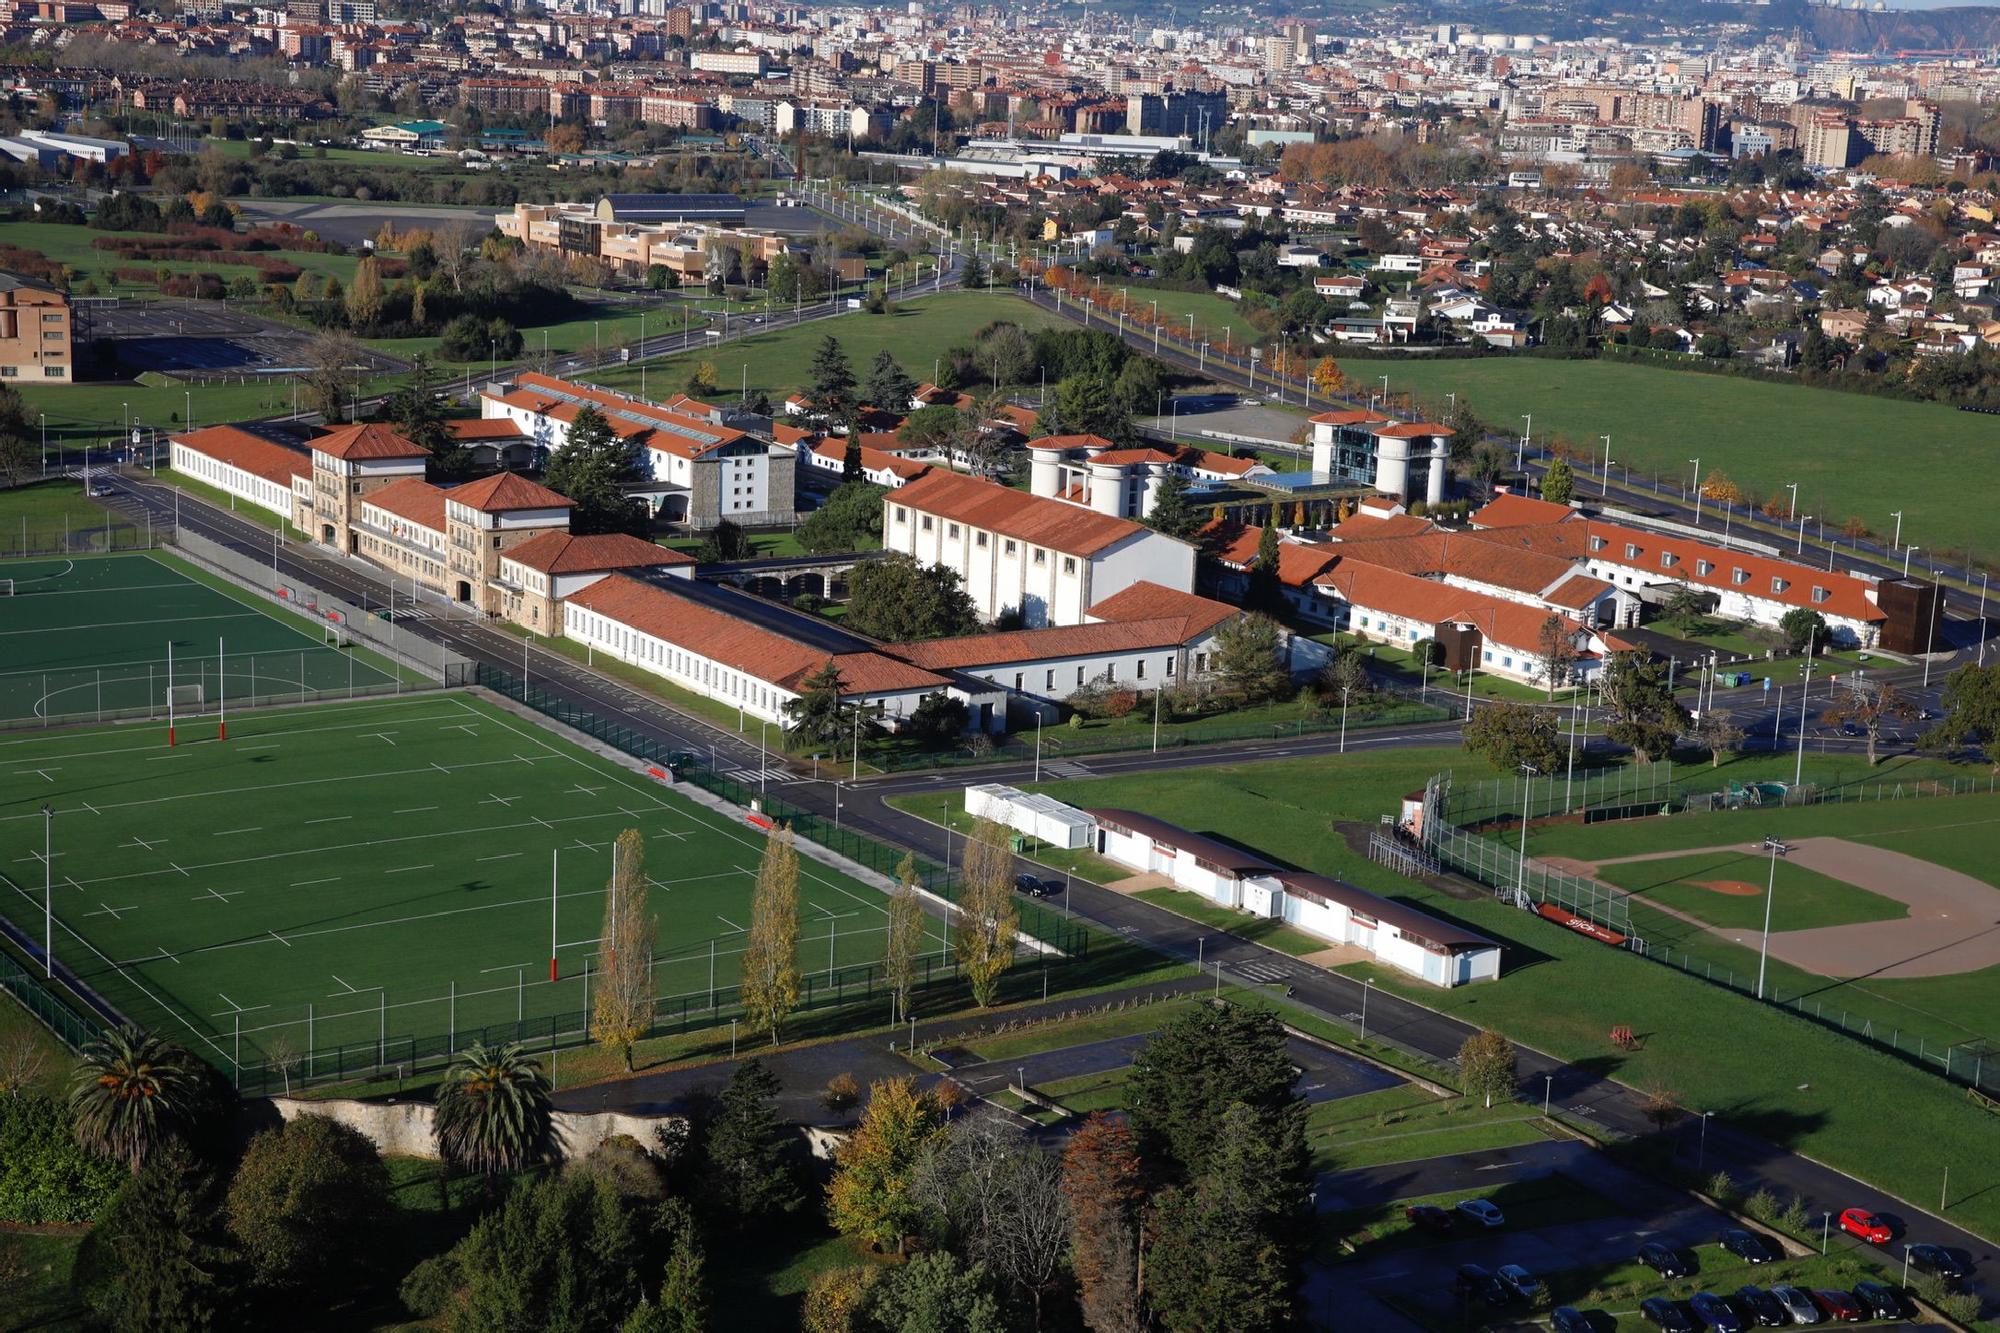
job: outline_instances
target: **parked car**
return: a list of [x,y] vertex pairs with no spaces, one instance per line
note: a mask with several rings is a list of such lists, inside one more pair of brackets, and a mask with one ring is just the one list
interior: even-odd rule
[[1573,1307],[1561,1306],[1553,1310],[1551,1316],[1551,1327],[1554,1333],[1596,1333],[1595,1325],[1587,1315]]
[[1823,1321],[1824,1314],[1803,1289],[1787,1285],[1773,1286],[1770,1294],[1783,1306],[1792,1323],[1800,1325],[1815,1325]]
[[1745,1325],[1734,1309],[1722,1298],[1711,1292],[1697,1292],[1689,1301],[1690,1308],[1703,1325],[1715,1333],[1741,1333]]
[[1035,876],[1023,873],[1015,877],[1015,889],[1036,898],[1047,898],[1051,893],[1049,883]]
[[1739,1228],[1729,1228],[1722,1233],[1721,1244],[1726,1251],[1753,1265],[1763,1264],[1777,1258],[1776,1248],[1764,1236]]
[[1406,1218],[1414,1227],[1440,1234],[1448,1234],[1455,1230],[1453,1214],[1433,1205],[1413,1205],[1405,1209]]
[[1897,1319],[1904,1315],[1905,1307],[1901,1295],[1893,1288],[1877,1282],[1863,1280],[1853,1290],[1854,1298],[1865,1308],[1870,1318]]
[[1877,1215],[1868,1210],[1859,1208],[1851,1208],[1841,1211],[1838,1217],[1838,1225],[1844,1231],[1875,1245],[1886,1245],[1893,1239],[1893,1232],[1890,1226]]
[[1835,1288],[1813,1289],[1810,1294],[1813,1301],[1828,1319],[1838,1322],[1860,1322],[1867,1318],[1865,1309],[1850,1292]]
[[1698,1328],[1691,1316],[1675,1302],[1663,1297],[1651,1297],[1641,1303],[1640,1310],[1641,1317],[1661,1329],[1663,1333],[1699,1333]]
[[1512,1291],[1483,1266],[1471,1263],[1459,1265],[1455,1273],[1454,1290],[1459,1297],[1469,1300],[1476,1299],[1495,1306],[1505,1305],[1513,1299]]
[[1735,1295],[1735,1304],[1747,1317],[1761,1327],[1782,1327],[1790,1324],[1792,1320],[1784,1305],[1770,1292],[1754,1285],[1746,1285],[1739,1288]]
[[1482,1198],[1475,1198],[1461,1201],[1455,1205],[1457,1212],[1479,1225],[1488,1228],[1498,1228],[1504,1225],[1505,1219],[1501,1210],[1489,1200]]
[[1656,1272],[1661,1277],[1671,1279],[1689,1276],[1691,1267],[1676,1249],[1657,1241],[1649,1241],[1640,1246],[1636,1256],[1637,1261]]
[[1956,1252],[1932,1243],[1919,1243],[1909,1246],[1909,1259],[1912,1267],[1943,1279],[1949,1284],[1957,1284],[1970,1276],[1970,1267]]
[[1522,1300],[1533,1301],[1542,1289],[1540,1281],[1523,1266],[1516,1264],[1501,1265],[1496,1272],[1496,1278]]

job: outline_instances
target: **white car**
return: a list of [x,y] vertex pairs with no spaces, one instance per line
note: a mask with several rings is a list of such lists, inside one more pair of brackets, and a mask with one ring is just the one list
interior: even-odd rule
[[1486,1228],[1498,1228],[1504,1225],[1505,1220],[1502,1211],[1488,1200],[1483,1198],[1475,1198],[1461,1201],[1456,1206],[1456,1210],[1470,1220]]
[[1542,1284],[1527,1269],[1517,1264],[1507,1264],[1499,1267],[1495,1274],[1496,1278],[1522,1300],[1531,1301],[1542,1291]]

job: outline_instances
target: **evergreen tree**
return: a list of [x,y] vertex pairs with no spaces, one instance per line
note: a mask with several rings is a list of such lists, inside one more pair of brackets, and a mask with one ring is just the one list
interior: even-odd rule
[[1285,632],[1275,620],[1260,613],[1249,613],[1227,622],[1217,631],[1212,660],[1215,672],[1225,687],[1240,694],[1246,701],[1255,702],[1283,694],[1289,685],[1289,673],[1282,657],[1285,647]]
[[[1168,1021],[1137,1053],[1127,1085],[1130,1122],[1140,1157],[1158,1177],[1173,1181],[1192,1180],[1204,1170],[1225,1111],[1234,1103],[1243,1103],[1275,1139],[1286,1134],[1301,1112],[1293,1087],[1297,1074],[1286,1051],[1286,1037],[1273,1012],[1208,1003],[1190,1009]],[[1286,1168],[1304,1172],[1303,1160]]]
[[1275,611],[1283,606],[1283,587],[1280,571],[1279,508],[1274,501],[1264,524],[1260,527],[1257,551],[1248,571],[1244,605],[1260,610]]
[[75,1285],[106,1327],[134,1333],[182,1333],[224,1327],[235,1304],[232,1288],[232,1256],[223,1239],[218,1182],[181,1142],[172,1142],[159,1149],[113,1201],[106,1215],[85,1241],[76,1261]]
[[984,287],[988,284],[988,273],[985,263],[975,249],[965,251],[959,278],[959,285],[966,290],[972,290]]
[[633,447],[616,433],[598,409],[586,403],[569,425],[563,446],[549,459],[544,480],[548,486],[572,500],[571,529],[577,536],[620,531],[643,537],[650,534],[651,522],[644,503],[627,496],[622,489],[624,482],[640,479],[640,466]]
[[1271,1138],[1261,1115],[1239,1102],[1226,1110],[1215,1127],[1207,1165],[1191,1185],[1170,1193],[1160,1211],[1157,1236],[1147,1259],[1151,1303],[1163,1327],[1173,1333],[1255,1333],[1292,1327],[1299,1225],[1306,1193],[1292,1159],[1305,1157],[1302,1131],[1294,1138]]
[[391,394],[385,406],[387,414],[403,437],[424,449],[429,458],[429,470],[433,478],[442,481],[462,479],[471,472],[472,456],[447,427],[447,407],[438,387],[440,378],[426,354],[418,353],[412,357],[410,374],[405,386]]
[[1543,476],[1540,487],[1541,498],[1552,503],[1569,505],[1575,494],[1575,480],[1573,470],[1567,459],[1556,457]]
[[842,702],[844,683],[838,668],[830,658],[801,682],[798,696],[783,706],[789,720],[785,727],[788,739],[802,748],[824,747],[823,751],[840,758],[844,744],[851,750],[854,709]]
[[1610,718],[1606,733],[1611,740],[1632,749],[1643,763],[1669,756],[1678,738],[1687,731],[1690,720],[1687,710],[1673,697],[1667,678],[1668,666],[1639,651],[1613,652],[1600,676],[1601,692]]
[[673,1230],[673,1246],[661,1287],[657,1308],[661,1316],[659,1327],[665,1333],[707,1333],[709,1326],[709,1303],[705,1275],[705,1254],[691,1216],[683,1215]]
[[873,1287],[868,1307],[872,1325],[883,1333],[939,1333],[942,1329],[957,1333],[1006,1333],[1010,1326],[991,1290],[983,1264],[965,1265],[948,1251],[935,1251],[917,1256],[901,1268],[891,1270]]
[[910,412],[917,385],[888,349],[884,348],[878,352],[871,365],[864,394],[865,402],[877,410],[901,417]]
[[844,443],[842,462],[842,485],[863,481],[865,472],[859,431],[850,427]]
[[1178,471],[1165,475],[1155,495],[1153,509],[1146,519],[1147,524],[1157,531],[1169,536],[1185,539],[1192,537],[1202,526],[1203,516],[1191,506],[1187,498],[1188,482]]
[[856,405],[857,381],[839,339],[830,333],[821,339],[814,352],[809,366],[807,394],[810,412],[823,428],[848,421],[853,415]]
[[703,1182],[717,1215],[740,1230],[795,1210],[803,1200],[788,1148],[794,1136],[774,1108],[780,1084],[761,1061],[753,1057],[739,1065],[719,1098],[703,1144],[704,1171]]
[[227,1195],[228,1227],[249,1264],[256,1285],[272,1290],[332,1290],[346,1279],[371,1246],[376,1226],[389,1214],[389,1177],[374,1143],[358,1131],[325,1115],[307,1114],[253,1137],[237,1168]]
[[847,623],[858,632],[893,642],[948,637],[972,633],[977,629],[977,614],[957,572],[946,567],[919,562],[907,554],[893,553],[881,559],[862,562],[850,573]]

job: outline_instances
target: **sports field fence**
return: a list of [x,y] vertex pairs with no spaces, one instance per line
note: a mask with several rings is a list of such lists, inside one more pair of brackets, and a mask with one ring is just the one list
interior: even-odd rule
[[1703,810],[1801,807],[1807,805],[1994,793],[2000,786],[1994,776],[1915,781],[1859,781],[1828,786],[1718,782],[1712,769],[1682,767],[1677,780],[1670,762],[1571,777],[1561,775],[1488,780],[1456,788],[1448,772],[1427,783],[1419,849],[1438,865],[1492,887],[1497,897],[1531,912],[1550,905],[1621,937],[1619,947],[1805,1019],[1990,1096],[2000,1095],[2000,1036],[1984,1034],[1941,1016],[1886,1000],[1873,1012],[1826,1001],[1829,989],[1854,998],[1874,993],[1818,978],[1790,994],[1768,979],[1760,998],[1756,973],[1736,956],[1708,957],[1700,950],[1647,938],[1646,911],[1634,922],[1631,893],[1539,862],[1528,853],[1488,835],[1505,829],[1517,836],[1524,820],[1582,813],[1585,819],[1636,818]]
[[107,509],[103,523],[71,524],[65,517],[61,523],[32,522],[25,516],[16,524],[0,524],[0,559],[9,559],[149,550],[166,543],[172,530],[164,526],[155,528],[149,520],[139,525]]
[[331,633],[364,645],[428,679],[450,687],[471,683],[471,662],[442,644],[418,636],[391,620],[381,609],[356,606],[274,566],[182,527],[172,534],[172,547],[177,553],[236,584],[297,613],[317,620]]

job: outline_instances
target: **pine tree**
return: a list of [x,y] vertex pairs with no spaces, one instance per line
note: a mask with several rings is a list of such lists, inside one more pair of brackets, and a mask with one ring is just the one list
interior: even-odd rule
[[894,998],[897,1021],[906,1021],[913,1013],[912,994],[915,981],[917,959],[925,938],[924,916],[917,889],[917,875],[913,854],[906,854],[897,869],[897,887],[890,897],[884,960],[885,982]]
[[1575,480],[1573,470],[1566,459],[1557,456],[1550,465],[1542,479],[1540,488],[1541,498],[1552,503],[1569,505],[1575,496]]
[[797,1210],[803,1200],[790,1157],[791,1132],[776,1112],[775,1103],[781,1084],[762,1062],[754,1057],[740,1064],[717,1100],[714,1115],[702,1143],[703,1185],[716,1214],[738,1227],[748,1227]]
[[864,396],[866,403],[879,411],[902,417],[910,411],[917,385],[889,349],[885,348],[878,352],[870,367]]
[[845,421],[851,416],[856,405],[856,379],[839,339],[828,333],[817,346],[810,362],[807,393],[811,412],[823,428]]
[[684,1214],[674,1230],[673,1250],[668,1261],[657,1304],[662,1320],[660,1327],[668,1333],[706,1333],[709,1326],[709,1305],[705,1277],[705,1255],[692,1217]]
[[1155,494],[1153,507],[1146,519],[1147,524],[1157,531],[1169,536],[1186,539],[1194,535],[1201,525],[1201,517],[1188,502],[1188,482],[1179,472],[1170,472],[1163,479]]
[[751,1027],[768,1031],[773,1046],[778,1043],[783,1022],[798,1004],[801,986],[801,971],[798,959],[798,860],[791,830],[788,825],[774,831],[768,836],[755,887],[750,930],[741,961],[741,996],[745,1016]]
[[981,818],[964,849],[954,944],[958,960],[979,1006],[989,1007],[997,1001],[1000,976],[1013,962],[1018,921],[1014,899],[1012,859],[1006,826]]
[[1159,1212],[1158,1233],[1148,1258],[1151,1304],[1169,1333],[1209,1333],[1223,1329],[1250,1333],[1291,1327],[1294,1313],[1295,1218],[1304,1200],[1303,1183],[1290,1171],[1287,1156],[1303,1155],[1302,1120],[1296,1146],[1272,1139],[1258,1114],[1240,1103],[1226,1110],[1213,1130],[1214,1144],[1208,1166],[1191,1185],[1170,1193]]
[[636,828],[621,832],[613,846],[613,871],[608,887],[600,939],[601,972],[593,996],[590,1032],[593,1039],[618,1051],[628,1072],[633,1069],[632,1048],[651,1026],[654,1008],[652,968],[655,925],[648,903],[647,880],[644,873],[645,840]]
[[651,528],[645,506],[625,496],[623,482],[637,479],[640,466],[631,445],[617,435],[606,418],[593,406],[585,404],[569,424],[563,445],[551,457],[545,473],[545,484],[572,500],[571,530],[576,536],[619,531],[645,536]]

